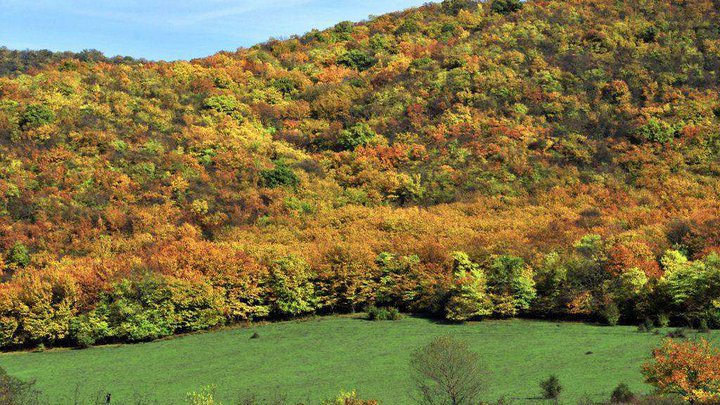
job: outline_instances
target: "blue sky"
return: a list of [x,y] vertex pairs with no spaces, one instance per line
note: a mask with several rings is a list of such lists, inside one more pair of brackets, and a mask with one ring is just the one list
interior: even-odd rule
[[118,55],[170,60],[208,56],[220,50],[230,50],[264,41],[271,37],[287,37],[293,34],[302,34],[313,28],[325,28],[344,20],[360,21],[372,14],[376,15],[420,5],[428,0],[148,0],[0,0],[0,45],[13,49],[41,49],[78,51],[93,48],[101,51],[110,56]]

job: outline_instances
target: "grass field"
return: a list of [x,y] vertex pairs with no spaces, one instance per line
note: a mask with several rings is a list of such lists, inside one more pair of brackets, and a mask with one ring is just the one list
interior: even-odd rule
[[[409,352],[439,335],[450,334],[468,341],[472,349],[480,353],[490,374],[484,400],[494,400],[502,396],[515,399],[517,403],[534,403],[539,394],[538,381],[552,373],[557,374],[564,386],[562,403],[571,403],[585,395],[598,399],[607,399],[612,389],[620,382],[625,382],[638,392],[650,390],[641,382],[640,365],[649,355],[650,349],[661,341],[662,336],[637,332],[635,327],[605,327],[574,323],[558,323],[522,320],[489,321],[460,325],[447,325],[420,318],[406,317],[399,321],[370,322],[354,317],[329,317],[303,321],[287,322],[184,336],[174,339],[142,344],[99,347],[83,350],[53,350],[40,353],[10,353],[0,355],[0,363],[10,374],[23,378],[36,378],[39,388],[58,403],[71,403],[77,389],[83,398],[89,398],[100,390],[113,393],[113,403],[128,403],[133,396],[140,394],[161,404],[182,404],[187,392],[197,390],[208,384],[215,384],[223,403],[234,403],[243,393],[252,392],[262,398],[281,393],[291,403],[302,402],[314,404],[343,390],[356,389],[363,397],[379,399],[384,404],[411,404],[412,385],[408,371]],[[257,339],[249,339],[255,331],[261,336]]]

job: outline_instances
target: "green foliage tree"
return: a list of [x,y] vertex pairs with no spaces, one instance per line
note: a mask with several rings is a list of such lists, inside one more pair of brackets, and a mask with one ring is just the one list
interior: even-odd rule
[[361,50],[353,49],[348,51],[338,59],[338,64],[344,65],[353,69],[357,70],[362,71],[366,70],[370,68],[376,63],[376,59],[370,54]]
[[45,105],[39,104],[32,104],[27,106],[22,114],[20,121],[20,125],[25,129],[32,128],[52,123],[55,119],[55,114],[51,108]]
[[[105,295],[104,298],[94,311],[95,315],[110,325],[108,337],[124,341],[134,342],[151,340],[170,335],[173,331],[171,326],[172,312],[169,294],[165,288],[164,280],[156,278],[148,277],[140,280],[124,280],[115,285],[113,290]],[[99,321],[96,325],[102,325]]]
[[309,265],[305,261],[298,257],[294,256],[289,256],[281,259],[276,260],[271,268],[268,284],[270,292],[270,299],[271,313],[280,316],[295,316],[310,313],[316,310],[318,305],[318,299],[315,294],[315,290],[312,281],[313,275]]
[[637,130],[637,137],[642,140],[660,143],[667,143],[673,140],[678,132],[677,126],[671,125],[664,121],[653,117],[648,120],[648,122]]
[[25,245],[17,241],[10,250],[8,254],[7,259],[8,263],[16,265],[22,267],[24,267],[30,264],[31,257],[29,248]]
[[76,342],[83,347],[104,340],[133,342],[152,340],[178,332],[186,332],[205,329],[221,324],[224,320],[221,308],[224,304],[221,297],[209,286],[203,283],[192,283],[185,281],[169,282],[159,277],[144,277],[138,280],[124,280],[116,284],[113,290],[105,294],[95,309],[86,315],[77,319],[72,325]]
[[221,113],[229,115],[233,115],[238,109],[240,105],[238,101],[234,96],[230,95],[219,95],[217,96],[212,96],[207,98],[204,103],[204,107]]
[[453,255],[453,271],[454,285],[449,294],[449,297],[445,306],[446,318],[453,321],[465,321],[473,318],[490,315],[493,311],[491,299],[487,292],[487,279],[485,274],[477,263],[472,262],[467,254],[462,252],[455,252]]
[[567,269],[558,253],[554,252],[545,256],[544,260],[537,270],[535,277],[537,295],[535,308],[544,313],[555,313],[560,311],[567,296],[567,291],[566,287],[567,279]]
[[392,306],[396,306],[407,309],[412,302],[417,298],[419,287],[417,283],[417,274],[416,269],[420,261],[418,255],[404,256],[399,256],[387,252],[383,252],[378,256],[377,263],[381,273],[377,288],[376,301],[379,305]]
[[284,95],[291,95],[297,92],[297,88],[298,86],[296,82],[290,78],[286,77],[282,77],[274,80],[272,85],[279,91]]
[[277,160],[274,165],[274,168],[262,171],[260,175],[262,179],[262,184],[266,187],[274,188],[287,186],[290,187],[297,187],[301,183],[299,179],[292,169],[282,160]]
[[491,4],[491,10],[496,13],[505,15],[513,13],[518,11],[522,9],[523,4],[521,0],[493,0]]
[[367,123],[358,123],[349,128],[342,131],[337,141],[339,146],[343,150],[352,150],[359,146],[363,146],[367,145],[374,140],[377,135]]
[[679,251],[669,251],[661,260],[665,268],[665,274],[660,281],[659,287],[668,294],[677,311],[681,313],[691,321],[698,322],[704,321],[714,326],[720,325],[720,309],[717,304],[720,299],[720,256],[712,253],[703,260],[689,261]]
[[457,15],[461,10],[465,9],[469,9],[474,6],[476,7],[478,4],[478,0],[444,0],[441,4],[442,10],[451,15]]
[[489,270],[488,283],[488,288],[491,293],[494,307],[494,312],[502,316],[515,316],[519,311],[529,309],[532,302],[536,296],[535,284],[532,272],[530,268],[526,266],[522,258],[506,255],[502,255],[497,257],[493,260]]

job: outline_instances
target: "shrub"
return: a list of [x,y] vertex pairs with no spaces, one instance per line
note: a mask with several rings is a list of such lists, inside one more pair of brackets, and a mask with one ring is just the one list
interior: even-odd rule
[[630,389],[628,385],[624,383],[620,383],[613,391],[611,395],[611,403],[629,403],[634,401],[635,397],[634,393]]
[[616,326],[618,323],[621,315],[620,311],[618,307],[615,303],[611,303],[606,305],[601,312],[601,316],[602,316],[605,323],[609,326]]
[[367,313],[367,319],[372,320],[397,320],[401,317],[400,313],[398,309],[393,307],[389,307],[387,308],[383,307],[369,306]]
[[657,318],[657,325],[660,327],[667,327],[670,323],[670,319],[668,315],[666,314],[659,314]]
[[546,379],[540,382],[540,387],[542,390],[542,394],[544,398],[549,399],[557,399],[559,396],[563,388],[557,376],[552,375]]

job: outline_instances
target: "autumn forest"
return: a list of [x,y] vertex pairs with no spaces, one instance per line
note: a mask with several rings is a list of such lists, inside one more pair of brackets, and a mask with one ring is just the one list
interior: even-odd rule
[[0,50],[0,344],[6,350],[46,346],[87,346],[103,343],[144,341],[231,324],[388,307],[456,322],[511,317],[584,320],[609,324],[687,325],[699,328],[720,328],[720,3],[716,0],[477,1],[448,0],[355,23],[342,22],[331,28],[190,61],[167,62],[106,57],[96,52],[64,53]]

